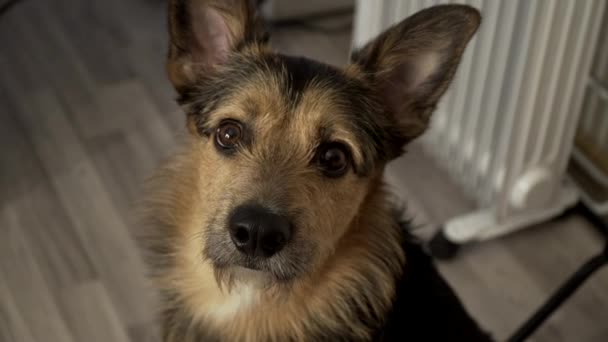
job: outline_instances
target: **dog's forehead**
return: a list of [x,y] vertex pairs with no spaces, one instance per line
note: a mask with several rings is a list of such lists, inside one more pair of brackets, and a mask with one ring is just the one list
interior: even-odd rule
[[319,139],[330,135],[341,134],[341,139],[356,140],[352,136],[355,130],[356,122],[352,119],[357,116],[359,111],[354,104],[354,94],[350,90],[353,80],[349,80],[339,69],[325,64],[301,57],[280,56],[273,56],[278,63],[269,63],[270,71],[278,80],[276,89],[266,89],[270,92],[264,95],[277,98],[281,103],[280,107],[263,114],[273,116],[286,123],[294,135],[298,136],[302,139]]
[[229,83],[219,86],[231,89],[215,112],[215,120],[219,120],[228,116],[248,122],[256,126],[257,133],[279,127],[304,140],[319,138],[323,135],[339,135],[342,140],[362,140],[353,136],[362,130],[358,126],[367,109],[360,105],[365,96],[360,80],[349,76],[338,68],[302,57],[294,57],[277,54],[269,54],[245,59],[239,59],[229,68],[224,80],[229,79]]
[[238,91],[233,94],[232,100],[236,102],[242,101],[248,108],[248,115],[257,118],[272,117],[279,121],[290,122],[305,120],[307,128],[317,125],[333,125],[348,124],[347,120],[336,120],[339,118],[348,119],[348,115],[354,116],[363,108],[357,108],[354,102],[358,101],[356,91],[358,81],[347,76],[339,69],[326,64],[302,57],[295,57],[276,54],[270,54],[265,56],[259,56],[260,60],[255,63],[257,68],[253,69],[251,74],[242,78]]

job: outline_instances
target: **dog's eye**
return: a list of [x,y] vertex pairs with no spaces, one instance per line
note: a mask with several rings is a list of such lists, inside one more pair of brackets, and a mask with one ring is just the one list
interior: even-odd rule
[[348,169],[350,162],[349,152],[347,147],[340,143],[330,143],[321,146],[318,151],[317,158],[318,165],[326,176],[331,177],[338,177],[344,175]]
[[228,120],[223,122],[222,122],[216,131],[216,136],[215,140],[216,144],[219,148],[226,149],[233,149],[237,146],[240,141],[242,137],[242,128],[239,122]]

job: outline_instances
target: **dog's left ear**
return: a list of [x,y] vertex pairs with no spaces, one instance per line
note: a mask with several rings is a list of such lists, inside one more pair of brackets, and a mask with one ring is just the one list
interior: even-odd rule
[[256,16],[254,0],[169,0],[169,26],[170,42],[167,66],[170,80],[179,92],[190,85],[195,83],[200,75],[212,72],[226,62],[230,55],[241,47],[252,42],[263,42],[268,39],[261,20]]
[[429,8],[417,13],[382,33],[374,40],[353,54],[352,62],[358,65],[371,78],[372,86],[381,102],[385,105],[389,115],[393,116],[398,124],[400,138],[405,144],[424,132],[429,123],[430,116],[453,77],[465,48],[479,26],[481,18],[477,9],[463,5],[443,5]]

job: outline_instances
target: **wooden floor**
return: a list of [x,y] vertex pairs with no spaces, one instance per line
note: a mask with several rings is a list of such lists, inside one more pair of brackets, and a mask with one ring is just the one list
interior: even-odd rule
[[[156,302],[153,292],[147,288],[141,262],[130,235],[133,203],[138,199],[141,181],[171,151],[185,120],[173,102],[173,93],[166,80],[163,67],[166,45],[164,0],[115,0],[93,1],[71,0],[39,1],[25,1],[0,19],[0,342],[159,341],[155,321]],[[513,330],[571,271],[600,248],[600,238],[579,218],[573,217],[558,223],[546,224],[506,238],[467,248],[458,259],[441,265],[441,269],[479,321],[500,340]],[[388,176],[396,192],[408,202],[416,222],[426,231],[448,218],[472,208],[446,178],[415,146],[410,154],[391,165]],[[608,341],[608,269],[604,271],[583,287],[535,336],[535,341]],[[301,53],[338,64],[344,62],[349,46],[349,35],[346,31],[329,35],[293,30],[276,33],[275,45],[286,52]]]

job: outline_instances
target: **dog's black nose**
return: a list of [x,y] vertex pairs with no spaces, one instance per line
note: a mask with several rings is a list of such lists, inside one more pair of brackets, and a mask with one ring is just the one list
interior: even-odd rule
[[238,250],[250,256],[254,256],[269,257],[280,251],[290,240],[292,233],[292,227],[289,221],[286,217],[273,213],[268,209],[258,205],[243,205],[234,209],[229,219],[229,228],[231,239]]

